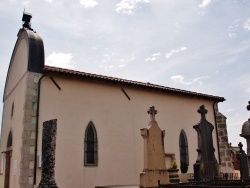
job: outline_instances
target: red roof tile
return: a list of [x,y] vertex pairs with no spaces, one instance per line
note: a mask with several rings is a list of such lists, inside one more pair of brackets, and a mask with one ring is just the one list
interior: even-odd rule
[[195,97],[202,98],[219,102],[222,102],[226,100],[222,97],[205,94],[194,92],[178,89],[168,87],[149,83],[146,83],[135,81],[130,80],[107,76],[94,74],[83,72],[72,70],[61,68],[49,66],[46,65],[43,69],[44,72],[56,73],[58,74],[71,76],[84,79],[87,79],[99,81],[103,81],[133,87],[145,89],[154,90],[162,92],[183,95],[191,97]]

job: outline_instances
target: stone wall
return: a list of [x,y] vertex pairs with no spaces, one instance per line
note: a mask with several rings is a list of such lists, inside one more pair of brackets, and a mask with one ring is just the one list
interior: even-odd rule
[[38,82],[42,74],[27,72],[26,83],[26,90],[24,108],[23,126],[22,139],[21,155],[20,168],[20,177],[19,181],[20,185],[20,188],[31,188],[33,187],[34,175],[34,168],[35,152],[35,148],[36,126],[37,114],[38,92]]
[[233,170],[233,166],[232,161],[230,157],[230,149],[228,141],[228,137],[226,120],[227,118],[222,114],[218,111],[218,107],[216,105],[215,109],[218,133],[219,145],[220,151],[220,162],[221,162],[220,166],[222,167],[221,170],[224,171],[226,171],[225,170],[229,172]]

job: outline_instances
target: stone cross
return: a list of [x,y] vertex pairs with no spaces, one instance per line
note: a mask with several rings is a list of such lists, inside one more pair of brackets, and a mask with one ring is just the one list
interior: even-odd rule
[[211,123],[207,121],[205,116],[208,111],[206,110],[204,105],[203,105],[196,111],[201,114],[201,119],[199,123],[193,126],[193,128],[197,131],[198,137],[198,150],[197,148],[198,156],[196,162],[194,165],[194,179],[197,181],[209,180],[213,180],[215,178],[219,175],[219,165],[216,159],[214,154],[215,150],[213,144],[213,131],[214,127]]
[[[245,138],[247,143],[247,153],[250,157],[250,119],[249,117],[248,121],[247,121],[243,123],[240,136]],[[247,108],[248,111],[250,111],[250,101],[247,103],[249,103],[246,108]]]
[[158,111],[154,109],[156,108],[153,106],[151,107],[150,108],[147,112],[149,115],[150,113],[150,117],[151,121],[155,121],[155,115],[156,115]]
[[239,147],[239,152],[242,153],[243,151],[243,145],[240,141],[238,145]]
[[237,155],[237,159],[239,160],[240,172],[240,179],[243,180],[249,180],[249,172],[248,165],[249,167],[248,161],[248,157],[244,150],[242,149],[243,145],[240,141],[238,145],[239,147],[239,153]]
[[[247,106],[247,110],[250,111],[250,101],[248,102],[249,104]],[[250,117],[249,120],[250,122]]]
[[162,131],[158,125],[157,121],[155,119],[155,114],[157,114],[157,111],[154,106],[151,106],[147,112],[150,116],[151,120],[148,124],[147,128],[145,128],[141,129],[141,136],[143,137],[144,147],[144,166],[143,170],[140,174],[140,188],[157,187],[158,187],[158,180],[163,184],[168,184],[169,182],[169,177],[168,172],[166,168],[165,158],[165,154],[164,141],[165,131]]
[[250,111],[250,101],[248,102],[249,104],[247,106],[247,110]]
[[202,119],[205,119],[205,113],[206,115],[208,111],[206,110],[204,105],[201,105],[203,106],[199,106],[201,107],[196,111],[201,114]]

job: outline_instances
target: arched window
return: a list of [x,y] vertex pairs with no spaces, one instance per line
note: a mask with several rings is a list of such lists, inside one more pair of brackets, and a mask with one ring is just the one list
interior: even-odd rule
[[179,137],[179,141],[180,157],[180,161],[185,161],[185,162],[189,163],[188,147],[188,143],[186,135],[184,131],[185,130],[181,130],[181,132]]
[[12,131],[10,131],[8,136],[7,145],[7,149],[11,149],[12,145]]
[[85,136],[84,153],[84,165],[87,166],[97,166],[98,156],[97,158],[98,154],[97,135],[95,127],[93,123],[91,122],[90,122],[87,127],[85,132]]

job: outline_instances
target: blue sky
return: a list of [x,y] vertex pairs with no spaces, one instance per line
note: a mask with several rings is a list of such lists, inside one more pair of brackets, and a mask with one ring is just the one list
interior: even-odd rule
[[158,84],[166,86],[225,97],[226,101],[219,104],[219,109],[227,118],[229,141],[236,145],[241,141],[246,146],[245,140],[239,137],[242,125],[250,116],[250,112],[245,109],[250,99],[250,68],[249,64],[250,58],[250,0],[142,0],[73,0],[69,1],[63,0],[5,0],[0,3],[1,34],[0,39],[0,57],[1,61],[0,84],[0,93],[3,93],[6,74],[18,31],[22,26],[22,16],[23,10],[32,14],[32,27],[43,39],[45,47],[46,64],[87,72]]

